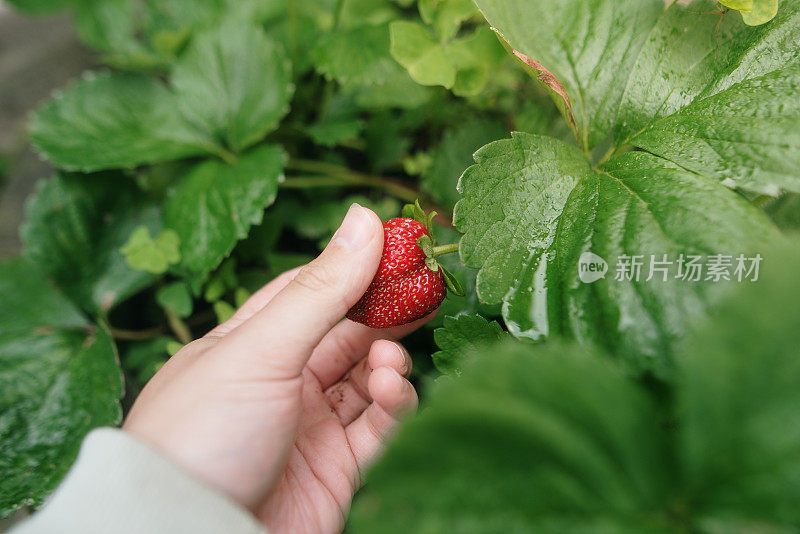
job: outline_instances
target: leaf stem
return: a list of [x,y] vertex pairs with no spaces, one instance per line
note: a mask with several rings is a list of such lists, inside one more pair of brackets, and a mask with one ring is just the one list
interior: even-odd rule
[[459,243],[453,243],[451,244],[441,245],[433,247],[433,253],[434,257],[459,251]]
[[612,146],[609,149],[600,159],[594,166],[595,168],[599,167],[615,156],[629,151],[633,149],[632,145],[623,144],[616,147]]
[[607,161],[616,154],[616,153],[618,149],[612,145],[608,150],[600,159],[596,164],[598,167]]
[[752,200],[752,203],[756,206],[762,207],[771,200],[772,200],[777,197],[774,197],[769,195],[763,194],[765,195],[760,195],[756,197]]
[[154,338],[165,333],[166,329],[163,325],[142,330],[132,330],[109,327],[109,331],[114,339],[121,340],[145,340]]
[[450,210],[437,205],[414,188],[404,184],[395,178],[367,174],[334,164],[312,160],[293,158],[286,165],[286,169],[309,173],[315,173],[289,177],[279,186],[289,188],[306,188],[344,185],[370,187],[381,189],[393,196],[411,204],[421,197],[427,205],[437,212],[437,222],[444,226],[452,226],[452,220],[442,213],[450,213]]
[[381,188],[398,198],[408,202],[414,202],[419,196],[419,192],[413,188],[400,183],[391,178],[367,174],[345,168],[337,165],[310,160],[293,159],[287,164],[287,168],[305,172],[318,173],[338,178],[340,184],[359,185]]
[[215,151],[219,157],[229,165],[233,165],[237,163],[238,158],[234,153],[223,147],[218,146],[215,147]]
[[191,331],[184,321],[179,317],[168,307],[164,308],[164,309],[170,329],[172,330],[178,340],[184,345],[190,343],[192,339]]

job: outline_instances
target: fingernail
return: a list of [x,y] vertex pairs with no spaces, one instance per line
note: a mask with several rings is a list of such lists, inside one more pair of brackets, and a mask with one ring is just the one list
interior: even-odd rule
[[370,221],[370,216],[366,209],[356,203],[352,203],[341,225],[335,233],[332,240],[344,246],[352,251],[361,250],[368,244],[372,237]]
[[402,386],[405,386],[405,380],[401,374],[396,370],[394,368],[390,367],[386,366],[396,378],[397,382]]
[[410,364],[411,360],[410,356],[405,348],[399,343],[393,342],[395,346],[400,353],[403,359],[403,367],[400,369],[403,375],[407,374],[410,370]]

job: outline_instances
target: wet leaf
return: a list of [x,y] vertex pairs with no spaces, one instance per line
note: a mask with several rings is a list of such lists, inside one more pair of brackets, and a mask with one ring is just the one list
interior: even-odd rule
[[112,338],[105,330],[92,324],[24,258],[0,263],[0,366],[0,442],[4,445],[0,461],[0,517],[6,517],[19,507],[40,504],[63,477],[76,456],[83,437],[94,427],[119,424],[121,417],[122,379]]
[[608,532],[613,533],[660,532],[658,515],[650,511],[668,498],[672,462],[664,429],[660,426],[657,408],[644,391],[615,367],[595,353],[559,344],[546,347],[508,343],[482,346],[475,350],[460,377],[437,384],[424,411],[405,425],[378,465],[368,475],[368,484],[361,493],[351,516],[351,532],[419,533],[460,532],[489,533],[572,532]]
[[[455,226],[465,234],[460,245],[461,258],[467,266],[480,268],[476,284],[479,297],[490,303],[503,302],[503,317],[510,332],[516,336],[538,339],[548,336],[561,336],[604,346],[637,370],[667,375],[671,372],[673,346],[695,319],[727,286],[702,279],[696,283],[676,278],[679,256],[744,255],[749,258],[779,236],[776,228],[753,205],[715,181],[694,174],[646,153],[628,153],[613,159],[600,170],[593,170],[578,149],[547,137],[516,133],[512,138],[488,145],[476,153],[477,165],[467,170],[460,181],[464,198],[455,206]],[[589,252],[598,255],[608,268],[605,276],[585,284],[578,273],[582,254]],[[639,280],[616,277],[621,258],[640,255],[643,263]],[[662,260],[665,253],[671,263],[669,273],[649,272],[653,257]]]
[[779,188],[796,190],[800,187],[794,170],[800,161],[800,140],[798,136],[797,95],[800,84],[800,71],[796,67],[800,51],[793,43],[800,37],[800,1],[786,0],[775,20],[763,26],[748,27],[734,17],[725,17],[716,31],[717,18],[697,14],[713,9],[714,1],[696,1],[688,6],[674,4],[661,19],[643,48],[629,81],[619,110],[615,140],[616,145],[632,144],[668,158],[694,171],[755,191],[777,195]]
[[792,532],[800,522],[800,511],[795,504],[800,497],[800,429],[795,423],[800,416],[800,350],[796,341],[800,318],[795,310],[800,294],[797,276],[800,260],[796,252],[769,250],[763,281],[745,286],[718,308],[713,320],[699,322],[682,346],[676,379],[657,395],[600,351],[555,341],[546,344],[490,343],[472,350],[459,379],[440,380],[433,388],[427,405],[415,418],[406,423],[382,460],[372,469],[354,505],[348,532],[425,533],[454,532],[486,533],[577,532],[613,534],[703,532]]
[[[515,50],[540,64],[557,78],[566,91],[579,132],[580,145],[589,150],[606,138],[614,125],[616,110],[627,80],[639,52],[663,8],[663,0],[564,0],[557,2],[541,0],[475,0],[489,22]],[[563,105],[564,99],[560,96],[555,99],[569,119],[568,107]]]

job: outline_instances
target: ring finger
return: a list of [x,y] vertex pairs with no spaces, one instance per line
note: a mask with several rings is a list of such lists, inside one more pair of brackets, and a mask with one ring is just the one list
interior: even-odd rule
[[355,364],[341,380],[325,390],[325,395],[329,404],[345,426],[356,419],[367,407],[373,401],[368,392],[368,383],[371,372],[380,367],[390,367],[406,378],[410,373],[412,365],[411,359],[406,350],[398,343],[386,340],[378,340],[371,344],[368,356]]

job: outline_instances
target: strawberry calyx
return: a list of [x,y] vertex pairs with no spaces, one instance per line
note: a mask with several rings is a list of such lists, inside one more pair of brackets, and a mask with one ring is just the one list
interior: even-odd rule
[[458,251],[458,243],[449,244],[437,246],[433,236],[432,221],[436,214],[434,210],[430,214],[426,214],[419,204],[419,200],[416,200],[414,204],[406,204],[402,210],[402,217],[414,220],[425,226],[428,235],[423,235],[418,238],[417,244],[422,250],[426,257],[425,262],[426,266],[433,272],[441,272],[446,286],[449,291],[458,296],[465,296],[463,288],[457,279],[453,274],[437,261],[438,256]]

